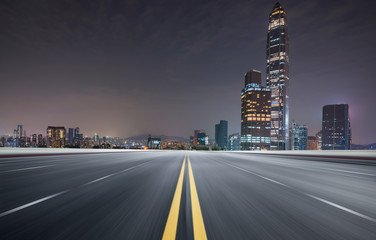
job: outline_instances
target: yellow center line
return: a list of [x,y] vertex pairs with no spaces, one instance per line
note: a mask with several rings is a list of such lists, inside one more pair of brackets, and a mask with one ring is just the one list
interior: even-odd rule
[[185,155],[184,159],[179,177],[176,189],[169,214],[165,228],[162,239],[165,240],[172,240],[176,238],[177,227],[179,214],[182,191],[182,188],[184,176],[185,168],[186,157]]
[[205,240],[207,239],[206,232],[202,215],[199,201],[196,187],[192,170],[190,160],[188,155],[189,176],[190,186],[191,199],[192,213],[193,226],[194,238],[196,240]]

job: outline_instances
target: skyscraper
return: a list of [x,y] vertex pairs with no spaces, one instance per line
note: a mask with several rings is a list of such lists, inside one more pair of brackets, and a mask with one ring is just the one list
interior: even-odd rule
[[24,133],[23,129],[23,125],[18,125],[17,128],[17,138],[19,138],[23,137],[23,133]]
[[54,148],[62,148],[66,145],[65,144],[66,131],[64,127],[58,127],[48,126],[47,131],[47,137],[46,135],[47,141],[47,147]]
[[348,104],[336,104],[334,105],[329,105],[323,106],[322,127],[322,150],[347,150],[351,149],[351,130],[349,116],[349,108]]
[[96,132],[94,135],[94,141],[95,145],[98,145],[99,143],[99,136]]
[[76,127],[74,130],[74,139],[79,139],[79,135],[80,135],[79,131],[79,127]]
[[68,131],[68,141],[71,145],[73,143],[74,135],[74,129],[73,128],[69,128]]
[[269,16],[267,39],[266,60],[267,64],[266,73],[266,79],[267,85],[271,90],[271,150],[284,150],[288,149],[289,127],[289,111],[288,96],[289,72],[289,52],[288,29],[286,12],[278,1]]
[[221,119],[220,123],[215,125],[215,141],[218,147],[221,148],[227,148],[228,146],[228,121],[222,120]]
[[270,110],[270,99],[271,93],[269,88],[261,86],[261,71],[253,70],[246,73],[245,78],[245,86],[242,91],[241,102],[241,137],[240,141],[242,150],[270,150],[270,123],[271,119]]
[[308,132],[307,127],[306,125],[298,124],[297,124],[294,122],[293,121],[291,128],[291,133],[290,131],[291,137],[290,135],[291,143],[291,150],[307,150],[307,136]]

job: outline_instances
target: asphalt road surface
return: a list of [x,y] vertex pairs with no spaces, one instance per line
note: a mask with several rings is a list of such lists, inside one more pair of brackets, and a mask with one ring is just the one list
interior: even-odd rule
[[66,155],[0,158],[0,239],[155,239],[326,239],[376,239],[376,166],[373,162],[359,164],[338,162],[322,157],[300,157],[244,153],[163,151],[134,152]]

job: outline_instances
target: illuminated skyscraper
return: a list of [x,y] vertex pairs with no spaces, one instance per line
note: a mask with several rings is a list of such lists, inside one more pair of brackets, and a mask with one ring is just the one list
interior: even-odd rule
[[60,127],[48,126],[47,130],[47,134],[46,139],[47,137],[47,147],[52,148],[63,148],[65,144],[66,131],[64,127]]
[[271,150],[284,150],[288,149],[289,137],[289,114],[288,95],[289,71],[289,52],[288,29],[286,12],[278,1],[269,16],[267,39],[266,60],[267,61],[266,76],[267,87],[271,88]]
[[269,88],[261,86],[261,72],[259,71],[253,70],[246,73],[245,78],[245,86],[242,91],[241,102],[241,137],[240,141],[242,150],[270,150],[270,123],[271,119],[270,110],[270,95],[271,93]]

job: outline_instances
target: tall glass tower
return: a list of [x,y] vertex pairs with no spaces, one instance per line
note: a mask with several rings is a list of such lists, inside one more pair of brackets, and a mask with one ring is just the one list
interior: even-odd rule
[[278,1],[269,16],[266,51],[266,59],[267,63],[266,74],[266,81],[267,85],[271,90],[271,150],[287,150],[289,147],[289,114],[288,95],[289,71],[289,52],[288,29],[286,12]]

